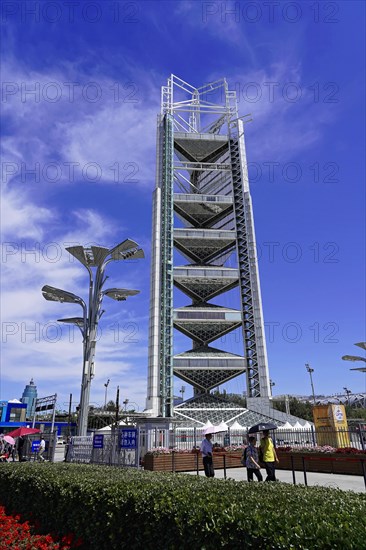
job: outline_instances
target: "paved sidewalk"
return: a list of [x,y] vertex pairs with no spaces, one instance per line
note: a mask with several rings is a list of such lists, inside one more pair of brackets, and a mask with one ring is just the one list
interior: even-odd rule
[[[363,476],[319,473],[307,472],[307,484],[310,486],[321,486],[333,488],[338,488],[342,490],[350,490],[364,493],[366,490]],[[226,470],[227,479],[232,479],[238,481],[247,481],[247,475],[246,468],[232,468]],[[276,470],[276,476],[281,482],[293,483],[292,471],[284,470]],[[304,484],[304,476],[303,472],[297,471],[295,472],[296,484]],[[224,469],[215,470],[215,477],[219,479],[224,479]],[[197,475],[197,472],[185,472],[188,474],[193,475]],[[265,480],[265,470],[262,468],[262,474]],[[199,475],[203,476],[205,472],[201,471]]]

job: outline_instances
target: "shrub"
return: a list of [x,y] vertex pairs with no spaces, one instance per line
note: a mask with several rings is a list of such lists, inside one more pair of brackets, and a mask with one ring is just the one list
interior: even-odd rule
[[1,499],[9,512],[19,513],[26,519],[38,520],[44,532],[55,532],[60,538],[71,531],[83,540],[85,550],[153,549],[160,548],[165,550],[223,548],[234,550],[246,548],[286,549],[359,550],[365,547],[366,517],[366,495],[320,487],[294,486],[282,483],[251,483],[219,480],[179,474],[146,472],[138,470],[64,463],[52,464],[17,463],[0,465]]

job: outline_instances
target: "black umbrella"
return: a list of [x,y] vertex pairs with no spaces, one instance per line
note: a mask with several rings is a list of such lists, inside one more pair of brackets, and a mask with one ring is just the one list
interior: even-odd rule
[[277,429],[277,426],[275,424],[271,423],[260,423],[255,425],[250,428],[248,433],[250,434],[268,430],[272,430]]

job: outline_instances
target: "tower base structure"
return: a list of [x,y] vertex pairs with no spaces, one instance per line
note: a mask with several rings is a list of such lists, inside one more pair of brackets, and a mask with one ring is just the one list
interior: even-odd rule
[[179,421],[182,426],[189,428],[194,427],[198,428],[204,426],[209,422],[214,425],[225,423],[229,428],[233,425],[248,429],[255,424],[266,422],[271,422],[277,424],[279,428],[286,423],[293,425],[297,422],[303,426],[306,422],[305,420],[293,415],[272,408],[270,402],[256,398],[247,403],[247,407],[242,407],[236,403],[225,400],[219,397],[208,394],[204,396],[195,397],[184,402],[175,407],[174,412],[174,421]]

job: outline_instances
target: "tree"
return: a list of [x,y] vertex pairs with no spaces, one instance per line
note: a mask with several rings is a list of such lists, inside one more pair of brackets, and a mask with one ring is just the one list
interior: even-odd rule
[[108,401],[108,402],[106,406],[106,410],[108,411],[115,412],[116,410],[116,403],[112,400]]
[[[308,401],[300,401],[294,397],[290,397],[289,402],[290,413],[295,416],[313,422],[313,412],[312,414],[313,404]],[[284,399],[277,399],[273,398],[273,408],[282,412],[286,412],[286,405]]]

